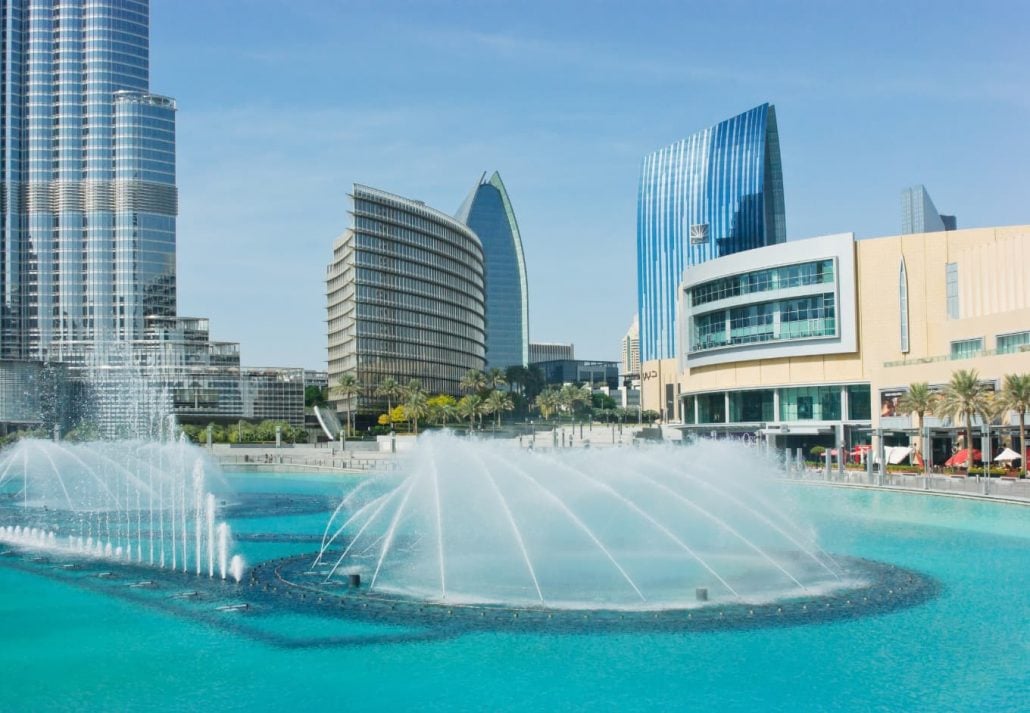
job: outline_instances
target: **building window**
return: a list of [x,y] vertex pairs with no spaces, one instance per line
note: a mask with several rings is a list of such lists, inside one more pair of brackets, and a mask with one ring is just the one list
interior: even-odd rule
[[983,351],[983,338],[969,339],[952,342],[950,346],[950,359],[965,359],[977,356]]
[[831,421],[840,420],[841,414],[840,386],[816,386],[814,387],[788,388],[782,390],[780,396],[780,421],[814,420]]
[[725,395],[723,391],[718,393],[702,394],[697,396],[698,412],[698,423],[725,423]]
[[996,341],[998,354],[1004,354],[1015,353],[1026,350],[1023,348],[1030,344],[1030,331],[1002,335],[998,335]]
[[947,315],[949,319],[958,319],[960,315],[958,280],[958,267],[957,263],[946,263],[946,295]]
[[899,300],[900,322],[900,345],[902,353],[908,353],[910,348],[909,341],[909,319],[908,298],[907,273],[904,258],[902,258],[900,263],[899,276]]
[[846,387],[848,398],[848,416],[849,420],[871,420],[871,390],[869,385],[851,385]]
[[773,390],[758,390],[733,392],[729,393],[729,410],[731,423],[748,422],[769,422],[774,420],[774,403]]

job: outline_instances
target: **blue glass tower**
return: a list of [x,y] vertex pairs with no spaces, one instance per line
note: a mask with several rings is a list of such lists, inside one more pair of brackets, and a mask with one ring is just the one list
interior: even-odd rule
[[504,369],[510,366],[527,366],[529,357],[528,287],[521,237],[508,195],[499,173],[495,172],[488,180],[484,174],[459,209],[456,218],[472,229],[481,240],[484,253],[486,293],[486,351],[487,367]]
[[786,241],[786,235],[781,162],[774,106],[763,104],[644,157],[638,195],[637,240],[638,299],[641,361],[676,357],[676,318],[677,288],[686,268],[716,257]]
[[175,101],[149,93],[149,2],[145,0],[0,0],[0,69],[3,79],[0,115],[0,307],[0,357],[57,360],[71,346],[143,339],[145,319],[175,316],[175,226],[177,207],[175,176]]

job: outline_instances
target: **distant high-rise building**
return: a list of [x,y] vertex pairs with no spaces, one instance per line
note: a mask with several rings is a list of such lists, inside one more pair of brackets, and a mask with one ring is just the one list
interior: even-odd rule
[[484,174],[459,209],[456,217],[474,231],[482,243],[485,267],[486,299],[486,353],[487,367],[504,369],[510,366],[526,366],[529,361],[528,283],[522,244],[517,222],[505,187],[497,171],[488,179]]
[[957,229],[957,218],[953,215],[943,215],[938,212],[924,185],[917,185],[902,190],[901,195],[902,225],[902,234],[909,234],[933,232],[938,232]]
[[0,355],[6,358],[61,359],[66,344],[135,340],[143,337],[145,318],[176,315],[175,252],[177,197],[175,174],[175,101],[149,92],[149,3],[144,0],[3,0],[2,5],[2,114],[0,118],[0,171],[2,215],[0,222],[0,305],[2,312]]
[[675,324],[678,286],[686,268],[716,257],[786,241],[786,231],[781,162],[775,108],[765,103],[644,157],[638,194],[637,250],[640,357],[642,361],[675,357],[677,344]]
[[639,317],[635,315],[633,321],[626,334],[621,341],[620,347],[621,359],[621,372],[626,375],[631,374],[636,375],[640,374],[639,329]]
[[562,360],[571,360],[575,359],[575,353],[574,344],[546,343],[531,343],[529,346],[529,364],[547,361]]
[[[419,202],[360,185],[353,186],[353,227],[335,241],[327,276],[328,328],[328,383],[333,387],[343,374],[354,374],[363,389],[354,410],[369,413],[384,407],[387,399],[375,396],[376,388],[389,377],[403,385],[416,378],[426,392],[459,395],[461,378],[470,370],[485,368],[484,263],[481,241],[468,226]],[[330,390],[331,400],[342,403]]]

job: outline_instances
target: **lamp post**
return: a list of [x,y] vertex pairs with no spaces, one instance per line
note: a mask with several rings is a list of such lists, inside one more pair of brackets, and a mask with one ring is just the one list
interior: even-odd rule
[[[984,479],[983,492],[984,495],[989,494],[990,474],[989,470],[991,459],[991,444],[990,423],[986,418],[983,429],[984,435],[982,443],[982,448]],[[968,455],[970,466],[972,463],[972,449],[970,449]]]

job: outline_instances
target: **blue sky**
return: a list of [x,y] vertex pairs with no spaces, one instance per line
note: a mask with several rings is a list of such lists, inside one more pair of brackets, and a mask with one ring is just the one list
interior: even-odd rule
[[618,342],[635,313],[635,200],[642,155],[766,100],[776,105],[783,161],[789,239],[853,230],[861,237],[898,233],[901,188],[924,182],[940,211],[957,214],[960,227],[1030,223],[1030,4],[1019,2],[492,2],[350,2],[331,0],[151,0],[151,89],[178,99],[179,236],[178,240],[179,312],[211,317],[214,338],[240,342],[246,365],[325,367],[324,276],[333,240],[348,226],[348,190],[355,181],[421,200],[452,214],[483,171],[500,170],[512,199],[524,241],[530,284],[531,340],[575,342],[579,358],[617,359]]

